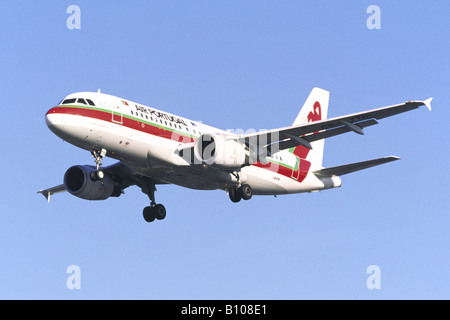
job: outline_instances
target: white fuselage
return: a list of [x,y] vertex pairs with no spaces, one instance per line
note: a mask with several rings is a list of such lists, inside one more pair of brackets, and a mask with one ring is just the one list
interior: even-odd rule
[[197,138],[206,133],[211,134],[232,135],[234,134],[210,126],[110,95],[90,92],[81,92],[69,95],[57,106],[49,110],[46,116],[46,123],[53,132],[64,140],[76,146],[90,151],[103,149],[107,150],[107,156],[120,160],[138,174],[154,178],[164,182],[189,188],[206,190],[219,189],[227,190],[236,184],[238,174],[240,182],[250,184],[255,195],[272,195],[313,191],[341,186],[339,177],[327,178],[319,178],[310,171],[300,172],[300,162],[304,161],[287,150],[280,151],[267,158],[270,164],[264,165],[258,162],[244,167],[233,173],[204,165],[190,166],[183,162],[174,152],[184,145],[194,143]]

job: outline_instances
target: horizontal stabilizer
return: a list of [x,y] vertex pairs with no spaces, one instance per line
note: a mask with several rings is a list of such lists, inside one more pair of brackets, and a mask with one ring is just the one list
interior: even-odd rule
[[333,167],[321,169],[313,172],[316,176],[325,177],[340,176],[354,172],[369,168],[375,166],[387,163],[398,160],[401,158],[393,156],[388,156],[390,157],[386,157],[355,163]]

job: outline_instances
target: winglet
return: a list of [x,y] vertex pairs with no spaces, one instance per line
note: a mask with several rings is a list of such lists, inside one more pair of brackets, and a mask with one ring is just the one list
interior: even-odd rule
[[424,101],[423,102],[430,111],[431,111],[431,102],[433,99],[431,96],[430,98]]
[[41,190],[37,192],[41,194],[46,198],[46,199],[49,204],[50,200],[51,192],[48,190]]
[[66,188],[64,184],[51,188],[43,190],[39,190],[37,193],[41,194],[46,198],[47,202],[50,202],[50,196],[54,194],[66,191]]

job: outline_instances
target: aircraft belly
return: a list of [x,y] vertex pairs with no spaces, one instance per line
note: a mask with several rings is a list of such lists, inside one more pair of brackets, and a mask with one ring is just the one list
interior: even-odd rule
[[301,182],[291,177],[288,177],[266,169],[253,166],[243,168],[243,171],[247,177],[246,183],[250,185],[255,195],[273,195],[290,194],[307,192],[317,190],[321,190],[331,187],[323,184],[325,183],[310,172],[306,178]]
[[169,174],[165,177],[165,181],[177,185],[192,189],[203,190],[210,190],[225,189],[227,185],[231,185],[231,179],[228,180],[228,182],[220,175],[216,175],[212,174],[205,175],[199,172],[188,172],[184,173],[173,173]]
[[215,190],[219,189],[224,190],[235,185],[237,180],[232,174],[222,171],[210,168],[200,166],[193,168],[189,166],[185,167],[161,167],[155,168],[150,165],[145,168],[136,169],[140,174],[158,179],[167,183],[173,184],[192,189],[203,190]]
[[271,171],[256,167],[251,166],[241,169],[248,179],[244,182],[252,187],[253,194],[258,195],[267,195],[286,194],[290,191],[285,187],[286,178]]

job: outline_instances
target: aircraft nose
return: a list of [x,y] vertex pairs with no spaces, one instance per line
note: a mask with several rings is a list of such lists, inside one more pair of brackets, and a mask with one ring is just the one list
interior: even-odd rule
[[55,111],[54,109],[56,108],[52,108],[46,113],[45,117],[45,121],[47,126],[51,129],[53,129],[50,127],[53,127],[57,125],[57,120],[55,116],[54,115]]
[[45,120],[46,124],[51,131],[58,136],[63,138],[63,139],[67,137],[66,130],[66,122],[64,118],[61,114],[57,112],[56,108],[52,108],[46,113],[45,118]]

